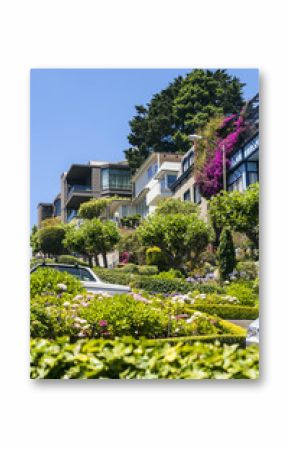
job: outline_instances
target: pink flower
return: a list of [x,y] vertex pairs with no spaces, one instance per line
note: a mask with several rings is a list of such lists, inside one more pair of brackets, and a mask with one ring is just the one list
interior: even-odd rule
[[100,320],[99,323],[100,327],[106,327],[108,323],[107,322],[106,320]]

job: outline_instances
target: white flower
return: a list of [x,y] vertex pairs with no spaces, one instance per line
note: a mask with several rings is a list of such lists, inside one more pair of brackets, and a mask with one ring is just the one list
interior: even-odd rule
[[87,320],[85,319],[81,319],[80,318],[79,323],[83,324],[87,323]]
[[69,307],[70,306],[70,302],[67,301],[63,303],[64,308],[65,307]]
[[57,287],[61,290],[66,291],[67,290],[67,286],[64,284],[61,283],[57,284]]
[[91,327],[90,326],[88,323],[87,325],[83,326],[82,329],[83,330],[87,330]]
[[81,333],[78,333],[78,337],[85,337],[85,334],[83,332],[79,332]]
[[83,299],[83,295],[79,295],[81,294],[77,295],[73,298],[73,301],[78,301],[82,299]]

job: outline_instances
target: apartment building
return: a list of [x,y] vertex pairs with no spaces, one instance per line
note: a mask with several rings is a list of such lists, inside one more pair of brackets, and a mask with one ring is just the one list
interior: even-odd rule
[[77,216],[78,209],[82,203],[94,198],[99,198],[117,196],[130,200],[132,196],[131,172],[126,162],[112,163],[101,161],[91,161],[86,164],[72,164],[68,171],[61,175],[61,192],[55,199],[53,203],[39,203],[38,208],[38,226],[46,218],[56,216],[60,216],[62,222],[67,223]]
[[172,196],[170,188],[175,181],[179,172],[182,156],[178,154],[170,153],[160,153],[154,152],[147,158],[132,178],[132,201],[131,201],[117,205],[114,214],[115,218],[122,218],[122,217],[134,214],[139,214],[144,217],[153,212],[161,199]]
[[249,108],[250,112],[247,118],[247,122],[249,126],[249,132],[245,140],[241,144],[232,154],[230,160],[230,168],[227,174],[227,190],[235,190],[244,191],[249,185],[259,181],[259,93],[253,97],[249,103]]

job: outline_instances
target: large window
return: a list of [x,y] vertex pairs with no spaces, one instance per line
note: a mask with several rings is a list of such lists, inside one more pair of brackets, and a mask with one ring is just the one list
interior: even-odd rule
[[130,170],[105,168],[106,169],[102,169],[102,189],[104,190],[108,189],[125,190],[130,190],[131,188],[131,175],[129,171]]
[[142,202],[136,205],[136,213],[142,215],[140,216],[144,217],[148,214],[149,210],[148,206],[146,204],[146,200],[143,200]]

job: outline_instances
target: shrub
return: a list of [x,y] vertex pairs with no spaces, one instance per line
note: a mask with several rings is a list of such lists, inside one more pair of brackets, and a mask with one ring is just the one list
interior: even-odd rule
[[207,293],[214,292],[220,292],[224,290],[214,282],[208,283],[200,284],[196,282],[188,282],[182,279],[170,279],[160,278],[158,274],[157,276],[147,277],[145,276],[135,277],[131,282],[132,287],[141,289],[145,290],[149,292],[168,293],[176,292],[183,293],[187,293],[191,291],[196,289],[201,292]]
[[215,344],[196,343],[191,345],[181,342],[173,345],[168,342],[158,342],[154,345],[145,340],[135,340],[131,338],[124,338],[111,341],[105,340],[80,340],[72,345],[66,337],[55,341],[50,341],[42,339],[35,339],[31,341],[31,379],[52,379],[102,379],[106,378],[117,379],[156,379],[160,378],[183,379],[257,379],[259,375],[259,351],[257,347],[251,346],[245,349],[237,348],[237,346],[222,346]]
[[130,282],[139,277],[134,274],[122,271],[124,270],[122,269],[108,269],[96,267],[94,267],[93,270],[102,281],[110,283],[114,283],[122,285],[129,285]]
[[217,316],[224,319],[241,320],[255,320],[259,315],[259,308],[257,307],[242,306],[236,305],[212,304],[200,303],[195,303],[191,308],[187,308],[188,311],[194,310],[198,310],[202,312]]
[[245,261],[243,262],[238,262],[236,268],[238,272],[240,277],[245,279],[252,280],[253,280],[258,277],[259,273],[259,265],[257,262],[249,261]]
[[169,271],[166,271],[162,272],[155,276],[155,278],[162,279],[184,279],[184,277],[181,272],[182,271],[176,270],[171,268]]
[[237,283],[232,283],[229,285],[224,287],[227,294],[232,296],[238,298],[239,301],[241,305],[250,306],[254,306],[258,298],[257,294],[254,292],[253,288],[245,283],[239,282],[235,282]]
[[158,267],[153,265],[152,266],[148,265],[142,265],[138,266],[138,273],[141,275],[157,275],[158,271]]
[[40,264],[41,264],[45,261],[47,263],[53,263],[54,261],[54,259],[48,258],[31,258],[30,261],[30,268],[32,268],[37,265]]
[[236,264],[235,256],[235,252],[232,237],[231,232],[228,228],[224,228],[221,234],[219,247],[218,252],[220,272],[221,279],[226,280],[231,272],[232,273]]
[[124,272],[131,273],[136,273],[134,274],[138,273],[138,266],[132,263],[129,263],[125,265],[120,269]]
[[136,215],[131,215],[124,217],[122,217],[120,221],[122,225],[130,228],[135,228],[140,224],[141,216],[140,214],[134,214]]
[[59,263],[70,264],[74,265],[76,264],[84,266],[89,266],[89,264],[81,259],[78,258],[70,255],[62,255],[57,258]]
[[[65,292],[69,294],[78,294],[84,290],[82,285],[80,281],[76,278],[65,272],[60,272],[51,268],[42,267],[44,268],[38,268],[35,272],[31,273],[30,280],[30,290],[32,298],[38,295],[44,294],[53,296],[61,293],[65,288]],[[64,288],[60,287],[61,284],[63,284]]]
[[146,254],[146,261],[147,265],[150,265],[157,266],[159,270],[165,270],[169,268],[167,259],[160,248],[156,246],[148,248],[147,247]]

